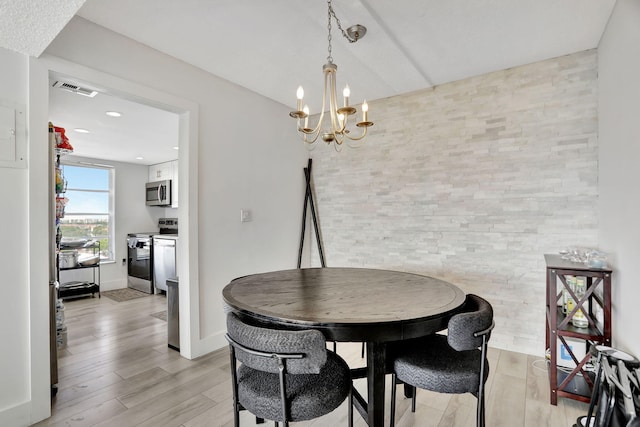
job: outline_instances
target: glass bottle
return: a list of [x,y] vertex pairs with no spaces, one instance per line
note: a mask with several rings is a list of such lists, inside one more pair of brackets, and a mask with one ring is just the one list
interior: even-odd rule
[[[574,307],[574,303],[573,299],[567,289],[567,287],[563,287],[562,291],[563,297],[563,307],[562,311],[565,315],[571,311]],[[568,287],[575,291],[575,284],[576,280],[575,276],[569,275],[565,275],[565,281]],[[572,305],[569,310],[568,305]]]
[[[585,313],[582,307],[572,316],[572,323],[575,327],[580,328],[584,328],[588,327],[588,321]],[[576,280],[575,291],[574,289],[575,294],[578,299],[582,299],[586,291],[586,282],[585,277],[577,277]],[[582,306],[586,306],[586,302]]]

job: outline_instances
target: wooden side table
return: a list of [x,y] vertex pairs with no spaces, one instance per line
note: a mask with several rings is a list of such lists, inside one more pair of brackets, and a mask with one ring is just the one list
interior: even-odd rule
[[[563,259],[559,254],[545,254],[546,268],[546,318],[547,322],[546,335],[546,347],[550,354],[549,372],[550,380],[550,403],[556,406],[558,396],[565,397],[589,403],[593,384],[593,377],[583,368],[590,358],[587,346],[591,344],[603,344],[611,347],[611,278],[612,270],[608,268],[593,268],[583,264]],[[567,276],[586,277],[586,291],[580,299],[567,283]],[[565,372],[558,368],[558,350],[559,344],[563,346],[575,365],[570,372]],[[585,355],[579,360],[565,339],[572,338],[585,343]],[[573,315],[581,308],[589,324],[584,328],[575,327],[572,323]],[[564,290],[576,301],[573,310],[563,313],[562,304]]]

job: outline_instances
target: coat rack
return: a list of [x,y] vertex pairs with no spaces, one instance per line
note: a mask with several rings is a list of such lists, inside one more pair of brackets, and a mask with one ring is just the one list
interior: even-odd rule
[[304,168],[304,172],[306,183],[306,188],[302,219],[302,224],[298,258],[297,268],[301,268],[301,264],[305,233],[307,210],[307,206],[310,206],[311,212],[316,238],[322,268],[326,267],[322,245],[319,230],[315,209],[313,198],[313,193],[311,187],[311,177],[312,159],[308,159],[308,166]]

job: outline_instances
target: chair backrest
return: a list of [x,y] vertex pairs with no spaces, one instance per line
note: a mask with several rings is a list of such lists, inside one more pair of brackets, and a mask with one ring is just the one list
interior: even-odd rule
[[[468,294],[465,303],[463,312],[453,316],[448,323],[448,342],[451,347],[458,351],[470,350],[479,348],[483,342],[483,337],[475,333],[486,330],[492,326],[493,322],[493,310],[491,304],[484,299],[476,295]],[[490,335],[488,331],[486,338],[488,342]]]
[[[290,354],[295,353],[304,354],[301,359],[287,359],[287,373],[294,374],[319,373],[321,368],[326,362],[326,341],[321,332],[314,330],[300,331],[278,330],[253,326],[243,322],[235,313],[227,313],[227,333],[234,341],[249,349],[261,352],[275,354]],[[235,349],[237,359],[248,367],[263,371],[275,373],[279,373],[279,366],[276,358],[260,356],[246,351],[230,342]]]

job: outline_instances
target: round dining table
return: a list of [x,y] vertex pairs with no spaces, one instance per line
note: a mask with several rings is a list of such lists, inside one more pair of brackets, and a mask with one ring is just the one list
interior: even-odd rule
[[329,341],[348,342],[366,342],[367,367],[353,370],[354,378],[367,377],[367,401],[354,389],[354,406],[371,427],[384,426],[384,400],[386,365],[386,346],[388,342],[410,339],[432,334],[446,328],[449,318],[461,311],[465,300],[464,292],[451,283],[427,276],[396,271],[359,268],[309,268],[268,272],[240,277],[230,282],[223,290],[223,299],[230,309],[246,322],[257,326],[298,330],[312,329],[321,331]]

